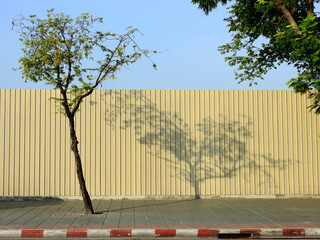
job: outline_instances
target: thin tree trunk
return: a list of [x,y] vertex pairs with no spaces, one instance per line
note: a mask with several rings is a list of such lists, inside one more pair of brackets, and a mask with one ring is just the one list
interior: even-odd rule
[[83,199],[87,215],[88,214],[94,214],[94,212],[91,201],[90,196],[87,190],[82,168],[81,160],[77,144],[79,143],[76,136],[74,120],[74,115],[70,115],[72,116],[68,116],[70,129],[71,147],[71,149],[74,154],[76,166],[76,170],[79,183],[81,192]]

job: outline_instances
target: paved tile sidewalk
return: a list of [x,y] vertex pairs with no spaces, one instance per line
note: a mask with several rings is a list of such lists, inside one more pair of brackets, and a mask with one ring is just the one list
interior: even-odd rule
[[96,229],[171,229],[191,229],[210,228],[214,229],[229,228],[241,228],[245,229],[266,228],[320,228],[320,199],[210,199],[182,200],[93,200],[93,204],[96,212],[102,212],[105,214],[95,215],[85,215],[82,200],[52,201],[0,201],[0,230],[17,229],[64,229],[73,230]]

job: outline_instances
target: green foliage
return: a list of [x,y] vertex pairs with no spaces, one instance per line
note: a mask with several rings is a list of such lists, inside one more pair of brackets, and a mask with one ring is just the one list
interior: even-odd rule
[[[292,64],[298,71],[298,76],[292,79],[288,82],[288,86],[301,93],[308,93],[313,100],[313,104],[309,107],[320,114],[320,36],[320,19],[318,14],[315,10],[315,4],[319,4],[320,0],[239,0],[234,2],[229,9],[229,16],[224,20],[228,22],[229,30],[233,36],[232,41],[219,47],[219,51],[223,54],[227,54],[226,61],[232,66],[237,66],[236,74],[236,78],[239,82],[248,81],[250,85],[255,84],[257,79],[263,79],[263,77],[269,70],[278,68],[276,67],[282,63]],[[224,4],[228,1],[222,0],[192,0],[193,3],[198,3],[200,8],[207,14],[216,7],[219,2]]]
[[192,3],[195,4],[199,4],[199,9],[201,9],[208,15],[210,11],[211,11],[217,7],[218,3],[226,4],[228,1],[232,1],[230,0],[192,0]]
[[[134,40],[134,36],[139,30],[128,26],[127,32],[123,35],[108,32],[104,33],[100,31],[96,31],[92,30],[94,24],[103,22],[103,18],[94,18],[87,13],[82,14],[78,17],[73,19],[69,16],[62,13],[55,13],[52,9],[47,11],[47,19],[39,19],[35,15],[31,15],[27,18],[21,17],[13,21],[13,27],[17,29],[23,44],[23,56],[19,61],[21,65],[19,68],[25,80],[36,82],[42,81],[60,90],[62,97],[53,99],[59,102],[61,107],[59,111],[68,116],[73,116],[78,109],[81,102],[84,98],[90,94],[107,79],[115,79],[116,73],[124,66],[129,65],[137,61],[143,55],[150,59],[155,69],[157,67],[150,58],[150,52],[140,48]],[[98,60],[93,65],[94,51],[99,51],[103,53],[104,57]]]

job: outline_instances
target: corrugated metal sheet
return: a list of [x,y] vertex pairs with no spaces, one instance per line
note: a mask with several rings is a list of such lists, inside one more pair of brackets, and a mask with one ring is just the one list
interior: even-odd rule
[[[131,90],[98,90],[85,100],[76,118],[76,125],[83,165],[88,188],[91,196],[197,195],[274,195],[278,194],[301,195],[319,195],[320,153],[320,118],[306,108],[311,103],[307,97],[296,94],[292,91],[237,91]],[[76,196],[80,194],[75,172],[74,160],[70,150],[69,131],[67,119],[63,116],[55,113],[55,103],[48,98],[59,96],[59,92],[52,90],[2,90],[0,92],[0,196]]]

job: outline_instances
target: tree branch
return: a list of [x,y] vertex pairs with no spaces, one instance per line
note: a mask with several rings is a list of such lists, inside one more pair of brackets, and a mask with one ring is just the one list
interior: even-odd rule
[[[128,34],[128,36],[130,39],[136,46],[139,50],[140,51],[143,53],[146,58],[150,60],[153,65],[155,65],[155,64],[151,58],[145,53],[146,52],[142,50],[132,37]],[[141,34],[142,34],[138,29],[137,31]]]
[[282,12],[284,16],[289,23],[296,32],[300,35],[302,34],[302,33],[298,25],[294,19],[291,12],[288,9],[285,5],[286,4],[283,4],[281,0],[277,0],[275,4]]
[[60,90],[61,95],[63,96],[63,100],[62,104],[65,109],[66,114],[69,118],[72,117],[72,113],[70,112],[70,108],[69,108],[67,96],[66,91],[67,90],[63,88],[60,76],[60,68],[58,65],[57,70],[57,85]]
[[307,14],[308,16],[314,14],[314,0],[305,0],[307,7]]
[[257,25],[256,23],[256,27],[260,25],[264,19],[266,14],[267,13],[264,13],[261,19]]
[[94,91],[95,87],[93,87],[93,88],[84,94],[79,97],[77,102],[71,113],[73,116],[79,108],[81,103],[84,98],[88,96]]
[[100,71],[100,72],[98,76],[94,85],[89,91],[79,97],[77,102],[71,113],[71,114],[75,114],[75,113],[79,108],[81,102],[85,97],[89,96],[100,83],[103,78],[110,72],[108,71],[101,77],[102,74],[106,69],[109,65],[113,57],[114,57],[115,53],[120,46],[124,40],[124,38],[121,38],[117,46],[113,52],[112,53],[108,61]]
[[[68,73],[65,86],[65,89],[68,89],[71,79],[72,65],[71,60],[71,56],[68,56]],[[65,37],[64,30],[61,28],[59,28],[61,35],[63,39],[65,45],[67,49],[67,51],[71,52],[70,46],[68,45]],[[71,40],[69,41],[72,41],[72,37]]]
[[65,87],[67,90],[71,81],[71,75],[72,67],[71,58],[69,55],[68,60],[68,74]]
[[[100,82],[100,77],[102,80],[101,76],[102,74],[109,65],[111,61],[114,56],[115,53],[122,43],[124,39],[122,38],[121,38],[117,46],[113,52],[112,53],[109,59],[109,60],[102,69],[101,69],[99,74],[96,80],[96,84],[97,86]],[[105,74],[104,75],[105,77]]]

